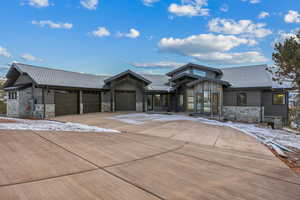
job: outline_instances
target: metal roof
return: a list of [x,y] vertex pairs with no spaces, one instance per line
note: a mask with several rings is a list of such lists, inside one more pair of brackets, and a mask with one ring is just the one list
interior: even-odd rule
[[61,70],[35,66],[18,63],[15,63],[11,66],[16,68],[20,73],[24,73],[28,74],[37,85],[59,86],[66,87],[86,88],[93,89],[98,89],[103,88],[105,79],[109,78],[109,76],[102,76],[73,72]]
[[252,66],[245,66],[228,68],[224,68],[222,69],[223,73],[223,78],[222,76],[221,80],[229,82],[231,84],[231,88],[253,88],[257,87],[264,88],[264,87],[269,88],[289,88],[292,86],[287,84],[283,85],[279,85],[272,80],[272,74],[265,69],[269,66],[265,65],[254,65]]
[[126,75],[130,75],[146,83],[146,84],[150,84],[152,82],[150,81],[144,77],[130,70],[126,70],[128,71],[125,71],[114,76],[108,78],[103,81],[106,83],[108,83],[114,80],[124,76]]
[[218,79],[214,79],[205,77],[199,77],[198,79],[187,84],[188,87],[191,87],[195,85],[204,81],[209,81],[213,82],[218,83],[227,87],[231,85],[230,84],[229,82]]
[[171,76],[177,73],[178,72],[185,70],[187,68],[192,67],[196,69],[208,71],[212,71],[220,75],[222,74],[222,71],[220,69],[216,68],[209,67],[205,66],[192,63],[189,63],[181,67],[177,68],[172,71],[166,74],[169,76]]
[[147,86],[147,90],[152,91],[171,91],[174,89],[168,85],[169,81],[169,77],[165,75],[146,74],[145,74],[141,74],[141,76],[142,76],[148,80],[152,83]]

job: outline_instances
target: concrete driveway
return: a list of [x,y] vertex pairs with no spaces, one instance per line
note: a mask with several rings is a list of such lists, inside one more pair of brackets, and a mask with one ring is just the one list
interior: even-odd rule
[[141,125],[130,125],[107,118],[117,114],[88,114],[90,115],[58,117],[54,120],[78,122],[123,131],[121,134],[99,133],[57,132],[35,131],[0,131],[0,199],[15,200],[39,200],[43,199],[52,200],[70,199],[74,200],[119,199],[123,200],[166,199],[176,200],[191,199],[226,199],[230,200],[235,199],[255,200],[276,199],[299,199],[300,193],[300,178],[278,159],[265,147],[252,138],[229,128],[222,128],[189,121],[167,122],[151,122]]

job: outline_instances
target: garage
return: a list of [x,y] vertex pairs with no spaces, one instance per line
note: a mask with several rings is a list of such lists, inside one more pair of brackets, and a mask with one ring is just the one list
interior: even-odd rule
[[115,94],[115,104],[116,102],[115,109],[117,111],[136,111],[136,92],[134,91],[116,91]]
[[83,92],[83,98],[82,96],[83,106],[83,113],[90,113],[101,112],[101,96],[99,92]]
[[56,116],[67,115],[78,114],[79,112],[79,104],[78,102],[79,100],[77,91],[56,91],[55,94],[55,114]]

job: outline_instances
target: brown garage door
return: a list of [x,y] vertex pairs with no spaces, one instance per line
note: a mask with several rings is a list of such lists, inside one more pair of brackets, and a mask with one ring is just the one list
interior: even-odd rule
[[59,92],[55,92],[55,115],[58,116],[65,115],[78,114],[79,108],[79,107],[78,100],[79,102],[78,96],[78,92],[72,91],[67,92],[63,91]]
[[100,112],[101,110],[100,104],[101,100],[100,97],[100,93],[87,92],[83,92],[83,112],[85,113],[89,113]]
[[136,92],[134,91],[117,91],[116,90],[115,95],[116,111],[136,111]]

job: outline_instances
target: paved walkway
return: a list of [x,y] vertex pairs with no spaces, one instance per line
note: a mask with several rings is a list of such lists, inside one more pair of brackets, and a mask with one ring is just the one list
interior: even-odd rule
[[111,199],[115,200],[180,199],[193,199],[197,200],[201,199],[243,199],[247,200],[286,199],[298,199],[300,195],[300,178],[285,165],[275,157],[261,144],[250,137],[231,129],[216,127],[195,122],[152,122],[141,125],[130,125],[106,118],[115,114],[91,114],[82,116],[70,116],[57,118],[55,120],[79,122],[106,128],[121,130],[123,134],[63,132],[0,131],[0,199],[15,200],[59,200],[63,199],[82,200]]

